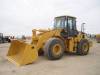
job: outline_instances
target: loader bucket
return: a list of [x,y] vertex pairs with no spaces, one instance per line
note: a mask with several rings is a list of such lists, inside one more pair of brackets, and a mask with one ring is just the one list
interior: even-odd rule
[[12,42],[7,55],[7,59],[13,63],[19,66],[31,63],[35,61],[36,61],[37,57],[38,57],[38,53],[36,49],[32,47],[32,45],[27,44],[24,42],[16,40],[12,41]]

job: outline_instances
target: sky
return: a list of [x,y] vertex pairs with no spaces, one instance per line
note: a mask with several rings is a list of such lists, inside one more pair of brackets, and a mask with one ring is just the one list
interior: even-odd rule
[[13,36],[22,35],[31,35],[32,33],[32,29],[40,29],[40,28],[44,29],[51,28],[53,27],[53,23],[54,17],[64,15],[69,15],[77,17],[77,27],[79,31],[81,29],[81,25],[84,21],[86,23],[85,26],[85,31],[86,33],[95,34],[100,33],[100,4],[100,0],[0,0],[0,32],[4,33],[6,35],[15,35]]

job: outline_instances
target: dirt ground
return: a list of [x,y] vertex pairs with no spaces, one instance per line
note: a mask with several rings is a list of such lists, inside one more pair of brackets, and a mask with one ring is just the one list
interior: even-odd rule
[[90,53],[88,55],[84,56],[78,56],[73,54],[69,55],[71,54],[65,54],[63,58],[61,60],[51,61],[44,58],[43,56],[39,57],[39,58],[36,63],[35,63],[28,65],[20,67],[16,66],[10,62],[6,59],[6,55],[9,47],[9,44],[0,44],[0,75],[100,75],[100,44],[96,43],[94,43],[94,46],[90,49]]

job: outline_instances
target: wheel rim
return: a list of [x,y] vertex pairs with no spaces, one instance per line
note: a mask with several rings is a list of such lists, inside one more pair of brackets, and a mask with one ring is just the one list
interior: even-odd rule
[[53,46],[53,51],[54,55],[59,55],[61,52],[61,46],[58,44],[57,44]]

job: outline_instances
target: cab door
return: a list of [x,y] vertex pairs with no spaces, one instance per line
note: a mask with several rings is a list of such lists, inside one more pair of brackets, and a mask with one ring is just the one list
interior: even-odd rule
[[68,17],[67,20],[67,27],[68,33],[68,37],[72,37],[78,34],[77,32],[76,25],[76,18],[70,17]]

